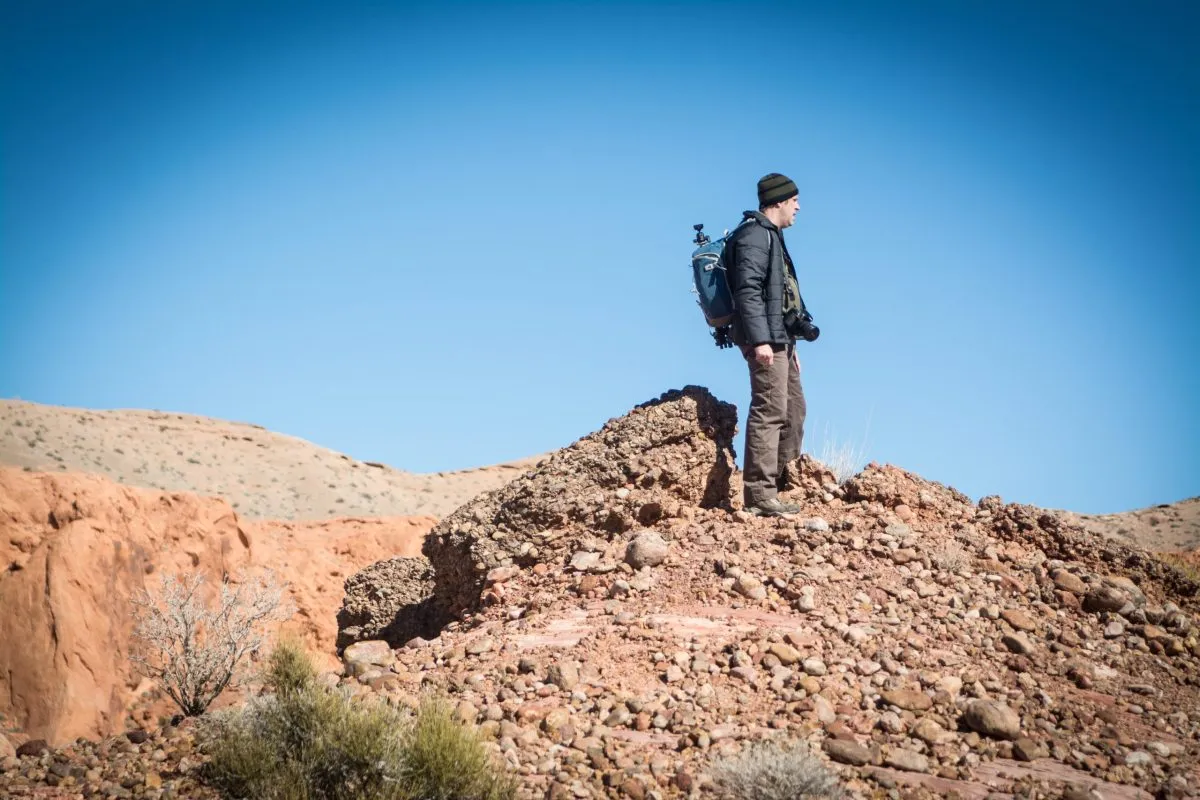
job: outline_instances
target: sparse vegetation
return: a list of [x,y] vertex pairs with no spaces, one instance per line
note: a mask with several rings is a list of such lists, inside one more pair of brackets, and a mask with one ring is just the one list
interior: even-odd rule
[[1182,556],[1172,553],[1164,553],[1154,553],[1155,558],[1173,567],[1190,580],[1196,583],[1200,584],[1200,562],[1193,562]]
[[856,446],[847,441],[839,442],[835,434],[831,434],[827,425],[826,427],[818,460],[832,472],[839,486],[843,484],[860,471],[867,463],[866,455],[867,447],[865,435],[862,443]]
[[515,796],[515,782],[492,764],[476,733],[455,721],[443,701],[427,698],[416,713],[391,708],[382,698],[355,699],[343,691],[319,686],[309,659],[297,642],[287,642],[276,648],[269,659],[265,683],[273,692],[236,710],[214,714],[204,733],[210,758],[204,777],[228,797],[273,800],[344,798],[353,800],[506,800]]
[[289,616],[292,610],[281,607],[282,589],[270,574],[235,583],[227,581],[221,583],[215,605],[203,600],[204,575],[195,571],[182,579],[172,574],[165,575],[157,594],[144,591],[132,598],[135,608],[135,625],[131,660],[142,674],[158,682],[187,716],[201,715],[221,693],[238,679],[243,662],[263,645],[266,623]]
[[737,754],[714,762],[712,772],[715,785],[722,796],[731,800],[796,800],[800,798],[840,798],[844,793],[835,774],[802,743],[790,740],[768,740],[747,745]]
[[960,543],[954,540],[950,540],[943,547],[932,554],[931,559],[936,567],[947,572],[957,572],[970,561],[970,556]]

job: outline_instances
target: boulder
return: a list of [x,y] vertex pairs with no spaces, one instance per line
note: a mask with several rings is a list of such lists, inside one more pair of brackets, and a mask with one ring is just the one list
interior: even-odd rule
[[668,552],[668,544],[661,535],[654,531],[642,531],[633,537],[626,548],[625,561],[637,571],[645,567],[657,566],[665,560]]
[[434,583],[432,568],[425,557],[398,557],[375,563],[357,572],[345,581],[343,604],[337,615],[338,629],[337,645],[340,650],[355,642],[382,640],[396,647],[417,636],[434,638],[441,621],[434,609],[432,600]]

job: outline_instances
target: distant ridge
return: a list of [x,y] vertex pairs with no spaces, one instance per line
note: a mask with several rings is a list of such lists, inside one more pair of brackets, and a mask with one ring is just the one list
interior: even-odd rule
[[94,410],[0,399],[0,464],[37,471],[94,473],[127,485],[226,498],[241,515],[254,519],[308,520],[352,516],[446,515],[479,493],[499,487],[535,464],[540,456],[466,470],[427,474],[407,472],[376,462],[365,462],[296,437],[266,430],[262,426],[186,414],[134,409]]

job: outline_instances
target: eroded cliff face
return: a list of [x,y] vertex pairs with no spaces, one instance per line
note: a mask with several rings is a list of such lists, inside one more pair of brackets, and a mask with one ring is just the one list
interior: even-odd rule
[[31,736],[56,741],[107,733],[120,723],[140,679],[130,669],[129,645],[133,622],[131,599],[157,571],[197,570],[214,579],[249,565],[253,544],[230,507],[222,501],[144,491],[120,486],[98,477],[35,474],[0,469],[0,556],[6,569],[0,580],[0,643],[0,708]]
[[[95,738],[125,729],[130,710],[150,694],[153,686],[138,675],[129,659],[134,620],[131,598],[145,588],[156,588],[161,574],[199,572],[213,588],[227,575],[235,579],[269,568],[286,587],[285,598],[297,611],[288,624],[332,664],[342,579],[363,566],[393,555],[416,555],[433,517],[330,521],[315,523],[252,523],[241,519],[225,500],[122,486],[97,475],[32,473],[5,467],[0,470],[0,666],[0,713],[29,737],[62,743],[80,736]],[[154,708],[172,714],[173,708],[161,700]]]

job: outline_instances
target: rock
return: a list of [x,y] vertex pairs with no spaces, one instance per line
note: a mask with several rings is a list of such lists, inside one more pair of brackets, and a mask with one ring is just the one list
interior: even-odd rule
[[625,561],[636,570],[660,565],[665,561],[669,548],[668,544],[658,532],[646,530],[634,535],[627,546],[625,554]]
[[927,757],[921,754],[902,749],[897,749],[889,753],[885,760],[886,765],[900,770],[916,772],[928,772],[929,764]]
[[1031,632],[1036,630],[1038,626],[1035,620],[1027,613],[1021,610],[1015,609],[1005,609],[1001,614],[1001,618],[1014,628],[1020,631]]
[[827,699],[820,695],[813,697],[813,710],[817,718],[822,724],[827,725],[833,723],[837,718],[837,714],[833,707]]
[[1083,610],[1093,613],[1118,611],[1130,600],[1123,592],[1112,586],[1105,585],[1091,590],[1085,597],[1083,603]]
[[761,600],[766,599],[767,595],[766,587],[755,577],[746,573],[742,573],[735,581],[733,587],[734,591],[752,600]]
[[948,731],[935,721],[927,717],[922,717],[913,727],[912,733],[914,737],[931,745],[940,744],[954,739],[954,734]]
[[963,714],[963,718],[968,727],[977,732],[993,738],[1013,740],[1020,736],[1021,721],[1017,712],[1008,706],[994,701],[976,699],[969,703]]
[[359,675],[365,672],[371,666],[384,667],[390,666],[395,660],[391,646],[387,642],[379,640],[369,640],[354,643],[346,648],[342,657],[348,672],[352,675]]
[[1139,587],[1129,577],[1122,575],[1109,575],[1103,577],[1102,581],[1104,585],[1111,587],[1122,593],[1128,600],[1138,607],[1144,606],[1146,602],[1146,597]]
[[813,587],[809,586],[805,586],[800,591],[799,597],[795,600],[795,606],[797,610],[807,613],[815,610],[815,591]]
[[911,689],[897,689],[880,692],[884,702],[902,709],[912,711],[925,711],[933,707],[933,699],[923,692]]
[[416,637],[435,638],[441,620],[432,607],[431,600],[434,583],[430,563],[422,557],[399,557],[377,562],[354,573],[344,583],[344,598],[337,616],[339,647],[346,647],[355,642],[375,640],[398,646]]
[[547,672],[547,681],[567,691],[573,690],[579,684],[579,673],[574,663],[567,661],[557,662],[550,666]]
[[16,749],[7,737],[2,733],[0,733],[0,762],[16,756]]
[[1027,737],[1019,737],[1013,744],[1013,755],[1017,760],[1029,762],[1041,758],[1045,758],[1049,756],[1049,750],[1044,746]]
[[790,666],[801,660],[802,654],[795,648],[785,643],[779,642],[771,644],[768,648],[768,652],[774,654],[784,666]]
[[1025,637],[1020,634],[1007,634],[1002,637],[1002,644],[1011,652],[1022,655],[1027,655],[1033,652],[1034,647]]
[[47,741],[43,739],[33,739],[23,743],[16,748],[16,757],[38,756],[49,751],[49,747]]
[[872,754],[867,748],[853,741],[842,739],[831,739],[824,740],[823,748],[832,760],[854,766],[863,766],[872,762]]
[[572,557],[570,563],[571,568],[580,572],[586,572],[598,565],[601,557],[601,553],[582,551],[578,551]]
[[827,666],[821,659],[813,657],[804,660],[802,666],[805,673],[810,676],[822,676],[827,674]]
[[823,533],[829,531],[830,529],[828,522],[822,518],[817,517],[809,519],[804,522],[804,529],[811,532]]
[[1153,758],[1150,753],[1143,751],[1132,751],[1125,756],[1124,762],[1126,766],[1136,767],[1141,766],[1147,766],[1153,763]]
[[485,579],[485,585],[491,585],[503,583],[513,579],[520,574],[520,568],[512,565],[493,568],[487,575]]
[[478,656],[489,652],[494,649],[495,644],[494,640],[490,637],[485,636],[472,640],[466,647],[466,653]]
[[1058,589],[1078,595],[1085,595],[1088,590],[1088,585],[1078,576],[1064,569],[1060,569],[1054,572],[1053,578],[1054,584]]

